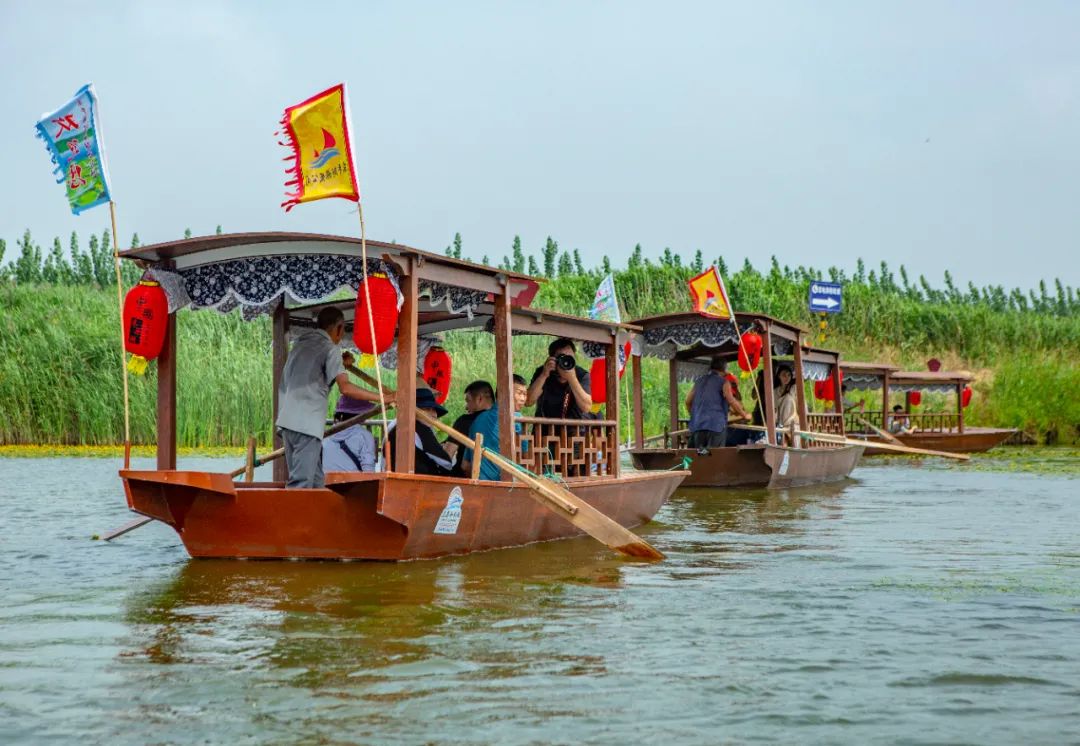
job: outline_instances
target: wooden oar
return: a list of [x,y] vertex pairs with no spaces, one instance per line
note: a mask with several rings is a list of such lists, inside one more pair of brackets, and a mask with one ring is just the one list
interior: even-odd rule
[[878,428],[867,420],[861,417],[856,417],[855,419],[862,424],[878,435],[894,445],[904,446],[904,443],[890,433],[884,430]]
[[[793,432],[809,439],[846,445],[854,445],[906,454],[936,456],[965,461],[970,459],[969,455],[949,452],[894,445],[887,443],[872,443],[829,434],[798,430],[796,428]],[[766,428],[759,426],[729,424],[729,427],[765,432]]]
[[[230,472],[229,476],[234,478],[243,474],[249,469],[272,462],[284,456],[284,448],[274,450],[260,458],[249,459],[248,463]],[[334,425],[325,430],[324,437],[334,434],[366,420],[372,417],[380,411],[377,407],[369,412],[362,413]],[[147,517],[141,517],[103,535],[101,539],[105,541],[109,541],[144,525],[155,519]]]
[[509,473],[530,488],[530,495],[538,502],[561,516],[589,535],[619,552],[633,557],[654,560],[664,559],[664,555],[648,543],[560,485],[537,477],[509,459],[485,447],[478,449],[472,439],[417,409],[416,416],[419,421],[441,431],[460,444],[473,449],[474,459],[485,458]]

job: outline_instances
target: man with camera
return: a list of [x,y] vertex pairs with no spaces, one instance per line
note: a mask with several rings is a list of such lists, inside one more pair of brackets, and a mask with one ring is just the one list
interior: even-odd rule
[[591,385],[588,371],[577,365],[574,355],[576,348],[572,339],[560,338],[551,343],[548,348],[549,357],[544,364],[536,369],[528,390],[527,405],[536,405],[535,417],[561,419],[588,419],[593,402],[590,395]]

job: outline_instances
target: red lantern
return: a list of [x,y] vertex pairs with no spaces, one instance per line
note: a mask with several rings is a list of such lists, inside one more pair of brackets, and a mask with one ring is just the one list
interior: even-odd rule
[[590,371],[590,377],[591,387],[590,394],[594,405],[603,404],[606,400],[606,388],[607,384],[606,367],[606,358],[602,357],[593,359]]
[[743,371],[751,372],[757,368],[760,361],[763,346],[763,342],[761,336],[753,332],[746,332],[741,337],[741,342],[738,352],[738,365]]
[[741,394],[738,387],[738,379],[733,373],[725,373],[725,379],[731,386],[733,396],[738,400],[741,400]]
[[450,357],[442,347],[432,347],[425,357],[424,364],[423,378],[435,393],[436,402],[441,405],[445,402],[448,396],[452,377],[452,362]]
[[829,381],[827,378],[826,380],[816,381],[814,383],[814,395],[817,400],[825,400],[827,396]]
[[961,393],[961,401],[962,407],[968,407],[971,401],[973,395],[973,391],[969,385],[965,385]]
[[125,333],[124,344],[125,350],[133,355],[128,364],[128,370],[137,375],[144,375],[149,361],[159,356],[164,346],[168,321],[168,301],[165,293],[158,283],[150,280],[141,281],[126,294],[123,310],[123,320]]
[[370,297],[371,316],[374,327],[374,341],[372,338],[368,313],[367,294],[363,280],[358,290],[353,323],[353,341],[358,350],[366,354],[380,354],[390,348],[394,340],[399,314],[396,289],[385,273],[373,273],[366,280]]
[[921,403],[921,391],[909,391],[906,396],[907,402],[909,406],[919,406]]

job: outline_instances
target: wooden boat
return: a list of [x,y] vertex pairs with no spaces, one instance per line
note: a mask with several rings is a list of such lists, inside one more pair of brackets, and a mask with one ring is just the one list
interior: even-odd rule
[[[902,400],[909,423],[916,431],[909,434],[893,434],[903,444],[911,447],[957,453],[983,452],[1002,444],[1016,433],[1015,429],[972,427],[965,425],[962,391],[974,378],[967,371],[900,371],[898,367],[883,363],[844,361],[841,366],[844,384],[847,389],[881,392],[881,409],[851,410],[845,414],[845,425],[851,438],[865,439],[869,444],[885,442],[866,422],[881,430],[887,430],[891,413],[891,401],[896,393],[906,394]],[[955,393],[956,412],[913,412],[908,393],[916,391],[927,393]],[[866,455],[888,455],[885,451],[870,446]]]
[[[815,349],[802,344],[803,329],[762,314],[736,313],[739,332],[754,331],[763,337],[764,392],[766,437],[762,443],[709,449],[708,455],[700,455],[690,446],[685,427],[688,421],[680,417],[679,381],[690,381],[708,370],[709,360],[717,354],[734,363],[738,353],[738,334],[732,322],[707,319],[693,312],[649,317],[632,322],[641,327],[640,351],[633,356],[634,428],[636,442],[630,453],[635,467],[646,472],[675,468],[690,458],[690,474],[683,484],[687,487],[766,487],[777,489],[837,481],[849,477],[864,449],[858,445],[838,445],[817,441],[802,441],[801,447],[778,446],[773,397],[775,367],[782,361],[792,367],[797,380],[824,380],[839,367],[839,354],[834,351]],[[657,446],[648,445],[643,434],[641,356],[655,357],[669,361],[669,432]],[[800,429],[844,436],[844,418],[837,402],[835,412],[808,413],[804,386],[796,386]],[[743,381],[742,387],[754,385],[749,381]]]
[[[495,335],[496,359],[492,361],[499,395],[501,451],[531,470],[553,472],[575,495],[628,528],[649,521],[685,476],[685,472],[620,473],[618,447],[618,385],[609,380],[605,420],[592,420],[571,435],[555,421],[521,417],[524,433],[514,436],[512,333],[566,336],[591,344],[607,357],[611,380],[616,374],[616,335],[637,331],[633,326],[577,318],[530,307],[538,284],[530,277],[393,244],[368,241],[368,271],[392,274],[403,296],[396,346],[397,391],[396,464],[392,473],[328,473],[325,488],[287,489],[284,460],[274,462],[273,482],[235,482],[229,474],[177,469],[176,410],[177,312],[170,313],[165,349],[157,361],[157,469],[120,471],[130,509],[174,527],[192,557],[406,560],[488,550],[581,535],[575,526],[528,497],[527,487],[503,474],[503,482],[417,475],[414,462],[415,398],[417,358],[434,333],[455,329],[486,329]],[[272,316],[274,412],[268,412],[267,427],[277,416],[277,385],[285,365],[289,328],[311,326],[320,309],[332,303],[342,308],[351,332],[354,300],[325,300],[348,289],[354,296],[361,274],[360,241],[352,238],[296,233],[256,233],[212,236],[136,248],[120,254],[147,267],[169,293],[171,307],[241,309],[245,319]]]

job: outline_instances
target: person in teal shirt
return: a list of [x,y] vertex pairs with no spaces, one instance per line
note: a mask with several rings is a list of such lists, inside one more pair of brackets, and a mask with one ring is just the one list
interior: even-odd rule
[[[483,447],[500,454],[500,447],[498,405],[496,396],[496,405],[479,413],[473,421],[468,436],[474,440],[477,434],[483,434]],[[513,377],[513,399],[515,410],[515,415],[519,415],[526,402],[528,391],[525,379],[516,373]],[[490,481],[499,481],[501,469],[488,459],[483,459],[480,466],[479,479]],[[462,468],[466,473],[470,473],[474,455],[472,449],[466,449],[462,461]],[[515,423],[515,433],[521,433],[521,424]]]

